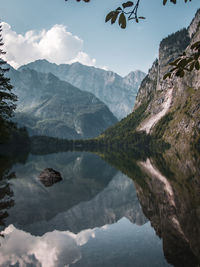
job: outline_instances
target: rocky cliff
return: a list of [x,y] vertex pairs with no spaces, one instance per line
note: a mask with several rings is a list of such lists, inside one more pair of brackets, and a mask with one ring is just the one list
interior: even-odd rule
[[199,224],[200,218],[199,209],[200,171],[199,167],[200,127],[200,72],[196,70],[186,73],[182,79],[175,76],[171,79],[163,80],[163,76],[169,69],[169,63],[185,51],[189,51],[191,45],[200,39],[200,10],[198,10],[193,20],[188,28],[179,31],[167,37],[160,43],[159,56],[158,60],[154,63],[148,74],[143,81],[139,90],[136,101],[133,114],[139,110],[142,105],[146,105],[146,109],[136,129],[138,131],[144,131],[171,144],[170,149],[166,150],[162,156],[155,159],[151,158],[137,163],[146,174],[145,183],[136,182],[137,193],[145,215],[149,218],[156,232],[163,240],[163,249],[168,262],[176,266],[198,266],[200,257],[199,244]]
[[192,72],[187,72],[183,78],[174,77],[170,79],[163,80],[163,76],[169,69],[169,62],[171,62],[186,50],[188,52],[190,45],[200,39],[200,31],[199,27],[200,19],[200,10],[198,10],[191,24],[187,29],[183,29],[169,36],[160,42],[159,57],[154,63],[148,74],[141,84],[136,100],[134,111],[136,111],[143,103],[148,103],[146,110],[143,117],[137,128],[138,131],[144,131],[163,139],[173,145],[180,151],[186,149],[186,147],[199,142],[200,124],[200,72],[195,70]]
[[70,65],[66,64],[57,65],[49,62],[45,60],[38,60],[34,62],[21,67],[20,67],[19,71],[29,68],[43,73],[48,73],[50,72],[56,76],[60,79],[68,82],[81,90],[91,92],[98,98],[106,104],[115,116],[119,119],[124,117],[131,112],[134,101],[139,87],[141,82],[145,76],[145,73],[139,70],[134,72],[129,73],[126,77],[122,77],[115,73],[111,71],[107,71],[100,69],[83,65],[79,63],[74,63]]

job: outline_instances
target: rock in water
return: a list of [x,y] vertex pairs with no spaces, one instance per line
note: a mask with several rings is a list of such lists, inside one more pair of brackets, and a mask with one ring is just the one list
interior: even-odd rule
[[62,180],[61,174],[53,169],[51,168],[46,168],[40,173],[39,178],[40,180],[46,187],[51,186],[55,183],[56,183]]

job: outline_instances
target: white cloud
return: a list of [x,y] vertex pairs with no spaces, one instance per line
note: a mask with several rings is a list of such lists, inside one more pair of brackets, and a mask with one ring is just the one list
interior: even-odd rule
[[49,232],[41,236],[34,236],[29,233],[23,231],[16,228],[12,225],[10,225],[3,232],[5,238],[0,238],[1,247],[0,254],[0,266],[4,267],[12,265],[18,265],[21,267],[31,264],[37,267],[46,267],[67,266],[80,260],[81,256],[80,246],[86,244],[90,238],[95,238],[95,232],[96,228],[92,229],[84,230],[77,234],[67,231],[57,231]]
[[109,70],[108,66],[102,66],[101,68],[104,70],[109,71],[110,69]]
[[45,59],[49,61],[57,64],[79,62],[86,65],[95,66],[96,64],[96,60],[92,58],[87,54],[83,51],[83,40],[69,32],[64,25],[54,25],[51,29],[47,30],[43,30],[39,32],[33,30],[26,32],[23,36],[22,34],[18,34],[14,31],[12,29],[10,25],[4,22],[2,23],[3,27],[3,31],[4,49],[7,52],[5,56],[5,60],[11,65],[16,68],[22,65],[29,63],[38,59]]
[[87,54],[83,52],[79,52],[77,56],[68,63],[73,63],[78,61],[79,62],[85,65],[95,66],[96,65],[96,61],[95,59],[91,59],[88,54]]

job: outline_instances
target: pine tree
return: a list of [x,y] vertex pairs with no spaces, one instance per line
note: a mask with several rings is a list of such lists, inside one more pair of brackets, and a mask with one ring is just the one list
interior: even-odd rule
[[10,83],[10,79],[6,77],[6,72],[10,71],[8,70],[10,69],[6,67],[6,62],[2,57],[5,53],[2,48],[3,44],[4,46],[2,35],[2,25],[0,25],[0,138],[4,136],[6,134],[8,134],[9,126],[10,128],[12,124],[10,120],[16,107],[15,103],[17,99],[16,95],[12,93],[13,86]]

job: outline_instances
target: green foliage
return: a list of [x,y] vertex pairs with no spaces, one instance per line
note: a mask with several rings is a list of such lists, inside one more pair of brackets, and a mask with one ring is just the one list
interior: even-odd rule
[[121,140],[127,137],[124,136],[131,134],[135,131],[137,127],[145,116],[144,114],[148,105],[148,102],[146,102],[139,106],[134,112],[130,114],[119,122],[113,126],[107,129],[102,135],[103,138],[106,139],[119,139]]
[[4,155],[13,156],[17,156],[19,159],[20,155],[22,155],[27,154],[30,150],[30,141],[29,136],[27,132],[26,128],[17,128],[15,124],[12,123],[11,125],[11,122],[8,128],[7,126],[8,132],[7,138],[1,138],[0,141],[0,154]]
[[169,35],[160,42],[160,48],[163,49],[165,48],[163,47],[170,47],[174,48],[174,46],[178,47],[178,50],[179,52],[185,50],[187,46],[188,46],[190,41],[190,36],[189,38],[188,32],[186,28],[184,28],[176,32]]
[[5,67],[6,63],[2,58],[2,57],[5,53],[1,48],[3,45],[1,31],[2,33],[2,27],[0,24],[0,139],[4,134],[5,136],[10,125],[9,120],[12,117],[14,109],[17,107],[14,103],[17,99],[17,98],[12,92],[12,86],[10,83],[10,79],[5,76],[6,73],[9,69]]
[[68,150],[72,151],[74,146],[73,143],[74,142],[73,140],[61,139],[52,137],[42,136],[34,136],[30,138],[31,147],[30,145],[30,152],[34,154],[46,154],[59,152],[70,151]]
[[140,123],[145,117],[145,112],[149,102],[146,102],[141,105],[132,113],[113,126],[109,128],[105,131],[98,137],[93,139],[83,140],[74,140],[74,148],[90,149],[97,150],[101,150],[102,148],[112,150],[122,150],[133,149],[139,151],[141,150],[147,154],[157,149],[161,149],[162,150],[165,144],[161,142],[156,140],[149,135],[146,135],[145,132],[137,132],[136,130]]
[[173,118],[174,114],[174,112],[170,112],[168,113],[163,117],[162,117],[155,127],[154,132],[153,134],[155,138],[161,139],[163,136],[163,135],[167,128],[169,123]]

